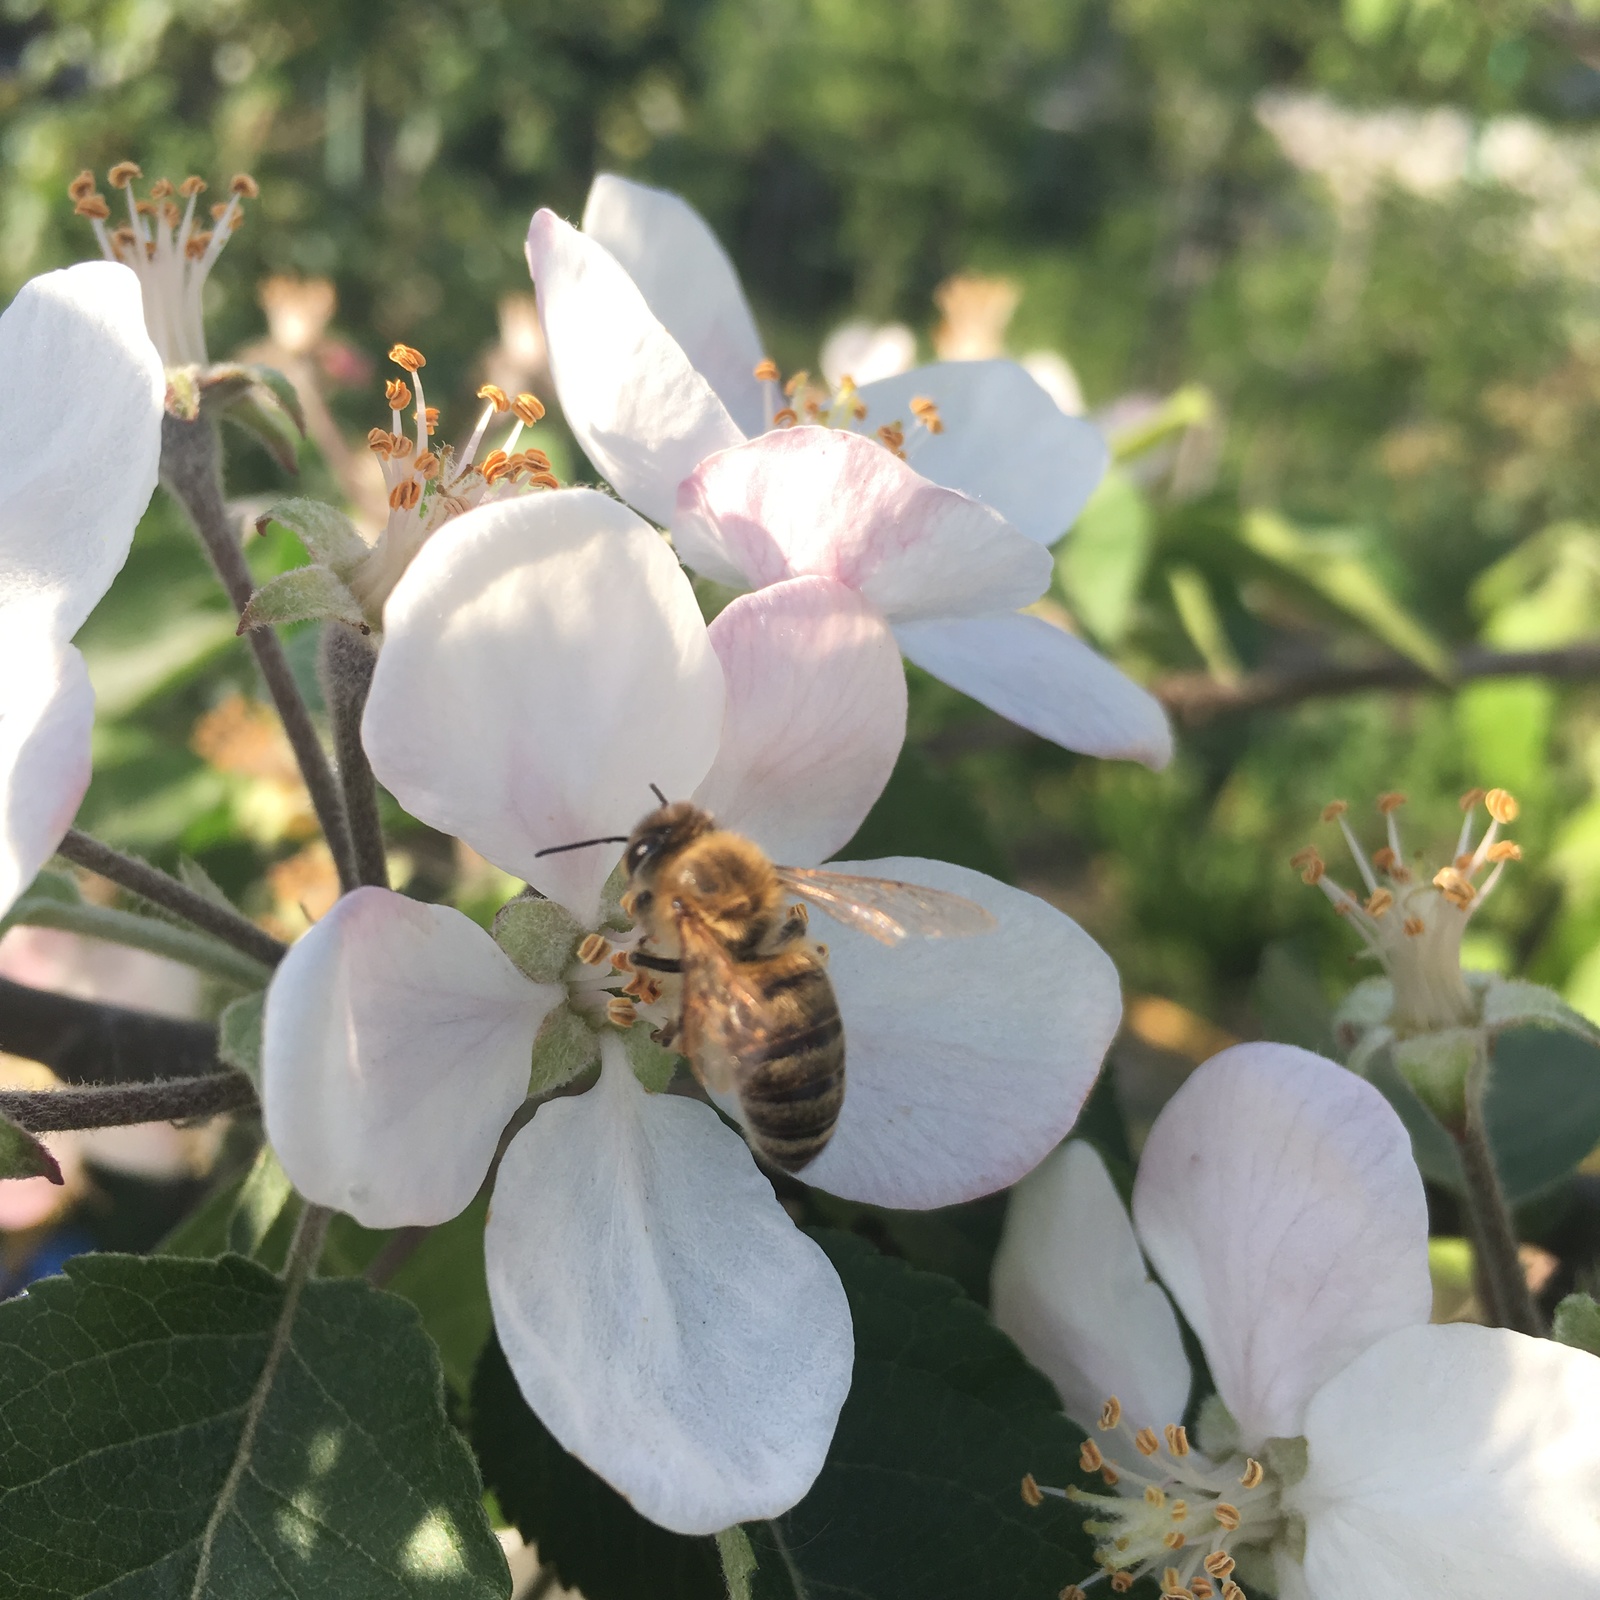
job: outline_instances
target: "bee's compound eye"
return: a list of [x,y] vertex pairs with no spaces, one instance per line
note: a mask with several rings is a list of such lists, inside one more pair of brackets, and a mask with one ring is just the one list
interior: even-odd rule
[[637,840],[627,851],[626,866],[630,872],[637,871],[653,852],[653,843],[649,838]]

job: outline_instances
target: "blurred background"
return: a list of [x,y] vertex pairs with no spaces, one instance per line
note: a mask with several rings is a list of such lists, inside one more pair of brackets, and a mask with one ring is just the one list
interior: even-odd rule
[[[1115,956],[1129,1000],[1114,1089],[1134,1138],[1187,1068],[1232,1038],[1270,1036],[1330,1051],[1329,1006],[1362,975],[1350,934],[1287,862],[1318,830],[1323,803],[1343,797],[1375,845],[1379,791],[1406,791],[1407,846],[1447,858],[1464,789],[1500,784],[1519,796],[1524,854],[1472,928],[1469,963],[1539,979],[1600,1020],[1600,129],[1600,5],[1471,0],[468,0],[384,7],[334,0],[4,0],[0,7],[0,290],[95,251],[65,192],[74,173],[132,157],[152,176],[254,174],[262,190],[208,285],[212,356],[249,352],[291,374],[312,413],[298,491],[368,506],[364,432],[384,421],[382,353],[398,338],[422,348],[445,439],[470,429],[480,381],[550,394],[521,246],[531,211],[545,204],[575,219],[597,169],[678,189],[708,217],[734,259],[782,369],[1013,354],[1063,405],[1102,422],[1119,464],[1057,556],[1055,613],[1167,698],[1179,721],[1179,756],[1165,773],[1068,756],[913,673],[911,744],[851,854],[939,854],[1023,884],[1069,910]],[[82,634],[102,712],[84,828],[172,867],[184,856],[287,937],[332,901],[332,869],[223,597],[159,495],[124,576]],[[1516,1187],[1566,1284],[1592,1255],[1599,1164],[1533,1166]],[[490,868],[394,814],[401,883],[487,916],[507,887]],[[229,486],[248,511],[293,483],[245,434],[234,435]],[[1600,1138],[1600,1087],[1582,1063],[1552,1101]],[[563,479],[588,477],[553,408],[538,434]],[[301,558],[270,536],[251,547],[263,576]],[[1538,675],[1501,673],[1503,652],[1543,652]],[[981,1290],[975,1255],[945,1265]],[[291,640],[310,687],[314,639]]]

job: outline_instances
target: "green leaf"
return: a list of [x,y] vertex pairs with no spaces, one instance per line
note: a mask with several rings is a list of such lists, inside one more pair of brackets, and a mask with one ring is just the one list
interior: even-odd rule
[[231,1002],[222,1012],[218,1025],[218,1057],[225,1064],[245,1073],[259,1090],[261,1083],[261,1048],[265,991],[258,991]]
[[276,396],[264,386],[254,385],[224,403],[223,413],[230,420],[257,438],[278,465],[290,473],[298,473],[298,450],[302,434],[292,415],[286,411]]
[[298,391],[286,375],[277,369],[264,364],[247,364],[241,369],[249,375],[258,387],[266,391],[285,412],[303,437],[307,429],[305,413]]
[[1242,674],[1242,666],[1228,636],[1223,621],[1204,576],[1192,566],[1180,565],[1170,569],[1167,575],[1169,587],[1180,622],[1211,676],[1224,683],[1236,683]]
[[255,1257],[274,1226],[283,1215],[294,1194],[293,1186],[271,1148],[264,1143],[237,1194],[236,1203],[227,1224],[225,1250],[244,1256]]
[[7,1118],[0,1117],[0,1179],[26,1179],[43,1176],[56,1185],[64,1185],[64,1180],[58,1162],[34,1135]]
[[507,902],[494,918],[493,937],[510,960],[533,982],[559,983],[585,932],[565,906],[527,890]]
[[1062,597],[1095,637],[1108,646],[1117,644],[1125,632],[1149,560],[1152,542],[1152,518],[1147,496],[1131,479],[1113,469],[1091,497],[1068,537],[1056,547],[1055,574]]
[[1575,1292],[1563,1299],[1557,1307],[1553,1323],[1553,1337],[1559,1342],[1600,1357],[1600,1306],[1589,1295]]
[[292,569],[269,580],[256,589],[238,623],[238,631],[242,634],[258,627],[315,619],[335,619],[369,632],[361,606],[344,582],[329,568],[316,563]]
[[231,910],[236,909],[226,894],[200,863],[187,854],[178,858],[177,875],[184,885],[219,907]]
[[[0,1565],[11,1600],[69,1600],[91,1594],[195,1600],[337,1595],[342,1600],[488,1600],[509,1594],[509,1574],[483,1512],[472,1461],[445,1416],[439,1366],[412,1307],[356,1280],[315,1280],[307,1283],[270,1386],[255,1396],[284,1304],[284,1285],[266,1270],[236,1257],[207,1261],[84,1255],[0,1310]],[[246,1437],[253,1396],[260,1414]],[[198,1577],[209,1536],[209,1565]]]
[[277,523],[289,529],[299,540],[313,561],[329,568],[340,577],[347,578],[366,558],[371,550],[349,517],[331,505],[305,498],[290,498],[276,503],[256,520],[257,533],[264,532],[269,523]]
[[1494,1030],[1520,1026],[1541,1027],[1561,1030],[1600,1046],[1600,1029],[1573,1008],[1556,992],[1544,986],[1523,980],[1509,980],[1496,977],[1486,988],[1483,999],[1483,1023]]
[[1259,511],[1246,515],[1241,530],[1242,541],[1260,556],[1290,574],[1365,627],[1377,637],[1442,681],[1449,681],[1453,661],[1444,646],[1391,596],[1357,551],[1347,533],[1306,534],[1275,513]]
[[541,1560],[553,1566],[564,1584],[579,1589],[588,1600],[725,1600],[726,1594],[716,1540],[674,1534],[645,1519],[616,1492],[561,1447],[525,1403],[497,1341],[486,1347],[473,1382],[469,1433],[482,1470],[501,1507],[526,1540],[537,1543]]

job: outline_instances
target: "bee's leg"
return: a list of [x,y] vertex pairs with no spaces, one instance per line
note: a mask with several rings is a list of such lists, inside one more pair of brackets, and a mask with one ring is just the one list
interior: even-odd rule
[[674,1017],[652,1032],[651,1037],[655,1043],[669,1049],[676,1048],[681,1032],[681,1018]]
[[680,958],[659,956],[636,948],[630,955],[631,965],[637,969],[644,969],[656,972],[677,974],[682,971]]
[[804,937],[807,930],[809,917],[807,906],[800,902],[796,902],[790,906],[783,922],[779,925],[775,942],[776,948],[783,948]]

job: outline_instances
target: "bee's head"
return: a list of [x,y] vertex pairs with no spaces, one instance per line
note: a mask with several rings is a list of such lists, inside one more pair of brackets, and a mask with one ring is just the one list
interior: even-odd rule
[[645,816],[633,831],[623,852],[622,863],[632,883],[639,884],[650,876],[663,860],[670,858],[694,840],[715,829],[715,822],[709,814],[690,802],[680,801],[663,805]]

